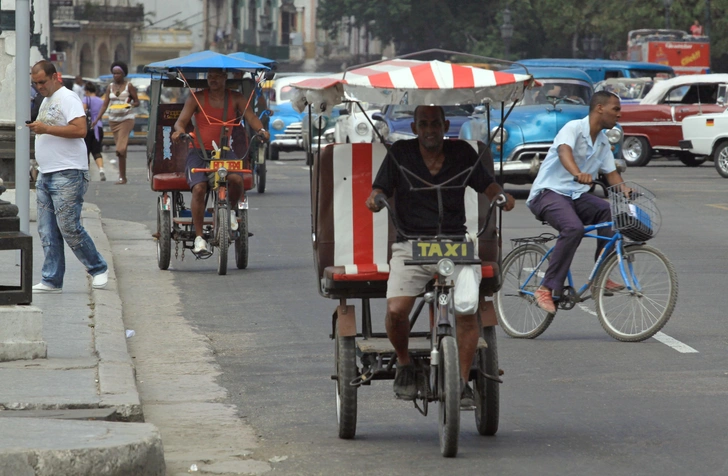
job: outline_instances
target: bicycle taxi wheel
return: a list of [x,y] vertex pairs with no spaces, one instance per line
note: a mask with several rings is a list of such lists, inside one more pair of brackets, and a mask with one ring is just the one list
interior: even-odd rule
[[171,257],[171,233],[172,227],[171,214],[171,210],[164,210],[162,206],[162,197],[159,196],[157,206],[157,256],[158,266],[160,270],[166,270],[169,268]]
[[239,227],[237,231],[238,234],[235,240],[235,253],[236,265],[238,269],[245,269],[248,265],[248,246],[249,238],[248,215],[246,209],[238,209]]
[[495,326],[483,327],[481,333],[487,347],[483,349],[479,349],[476,355],[476,371],[475,384],[473,389],[475,400],[475,421],[479,434],[489,436],[495,435],[498,431],[499,421],[499,382],[495,380],[499,372],[497,346]]
[[438,421],[441,454],[446,457],[453,457],[457,455],[460,426],[460,368],[457,344],[453,336],[444,336],[441,341],[440,347],[441,362],[438,369],[438,390],[439,396]]
[[219,275],[223,275],[227,274],[228,251],[230,244],[230,213],[226,207],[219,207],[216,214],[215,235],[218,251],[218,262],[217,271]]
[[259,144],[257,151],[257,161],[255,165],[255,170],[257,193],[264,193],[266,187],[267,165],[265,161],[265,157],[267,153],[268,144]]
[[357,417],[357,387],[350,384],[357,377],[356,348],[355,337],[345,337],[339,335],[339,328],[337,323],[334,337],[335,347],[336,381],[336,407],[339,437],[343,439],[353,439],[356,433]]

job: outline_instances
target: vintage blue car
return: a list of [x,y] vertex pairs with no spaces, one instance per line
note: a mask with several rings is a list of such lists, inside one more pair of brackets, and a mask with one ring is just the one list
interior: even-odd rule
[[[501,109],[490,109],[490,128],[488,127],[487,116],[484,112],[479,111],[460,127],[459,139],[478,140],[488,143],[489,136],[493,137],[491,149],[495,163],[496,176],[502,183],[525,184],[532,183],[558,131],[569,121],[583,118],[588,115],[589,103],[594,90],[589,75],[576,69],[560,68],[540,68],[535,67],[527,69],[537,81],[537,85],[526,91],[522,100],[517,103],[504,123],[503,132],[499,132]],[[623,137],[621,127],[618,126],[606,132],[613,149],[615,158],[620,158],[620,148]],[[503,167],[499,166],[503,157]]]
[[[411,128],[415,106],[413,105],[391,105],[384,107],[380,113],[376,113],[372,115],[376,127],[384,139],[386,143],[390,144],[398,140],[415,138]],[[459,132],[462,124],[469,120],[474,111],[474,107],[469,105],[463,105],[459,106],[443,106],[446,118],[450,123],[449,131],[445,134],[447,138],[458,138]]]

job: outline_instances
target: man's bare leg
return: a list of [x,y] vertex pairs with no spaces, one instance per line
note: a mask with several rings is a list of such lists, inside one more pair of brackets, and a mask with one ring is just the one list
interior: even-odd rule
[[196,236],[203,236],[203,230],[205,206],[205,197],[207,189],[207,182],[202,182],[195,185],[192,190],[191,210],[193,226],[194,226]]
[[466,315],[456,316],[457,339],[458,345],[461,374],[462,381],[467,383],[469,378],[470,370],[477,348],[479,333],[478,325],[476,316],[474,315]]
[[387,312],[385,321],[385,325],[388,337],[394,348],[397,355],[397,360],[399,365],[408,365],[410,361],[408,350],[409,335],[410,331],[409,315],[416,301],[416,297],[396,297],[387,299]]

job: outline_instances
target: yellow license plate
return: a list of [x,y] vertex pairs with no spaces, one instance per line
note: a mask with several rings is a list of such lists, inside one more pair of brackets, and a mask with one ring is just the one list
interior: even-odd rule
[[214,160],[210,162],[210,168],[215,169],[219,169],[223,167],[229,171],[240,171],[244,170],[243,165],[243,160]]
[[422,241],[413,242],[413,260],[429,260],[439,258],[464,259],[474,259],[474,244],[471,242],[454,242]]

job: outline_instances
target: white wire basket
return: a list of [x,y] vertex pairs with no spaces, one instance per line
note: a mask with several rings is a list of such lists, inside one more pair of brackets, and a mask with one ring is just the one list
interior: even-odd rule
[[614,229],[618,231],[627,238],[634,241],[646,241],[657,235],[661,225],[661,216],[655,202],[655,195],[647,189],[633,182],[625,182],[607,188],[609,198]]

